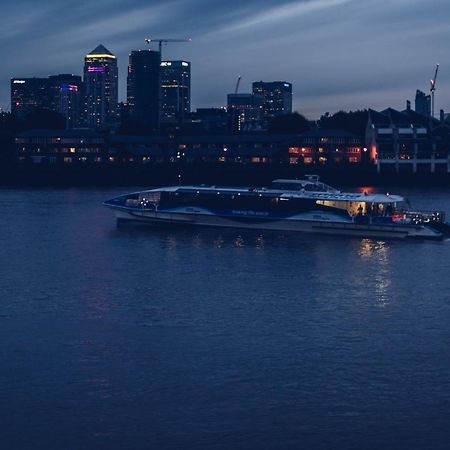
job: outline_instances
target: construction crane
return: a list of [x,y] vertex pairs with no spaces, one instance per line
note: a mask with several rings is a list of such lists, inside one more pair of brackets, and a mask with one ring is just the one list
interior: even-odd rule
[[235,90],[234,94],[238,94],[239,87],[240,83],[242,77],[240,76],[238,76],[235,88]]
[[158,46],[161,57],[161,61],[162,59],[162,45],[163,43],[167,45],[168,43],[179,42],[191,42],[192,40],[191,38],[177,39],[168,39],[146,38],[145,41],[148,45],[149,44],[153,42],[158,42]]
[[435,71],[434,78],[430,80],[431,103],[431,117],[434,118],[435,99],[436,83],[439,68],[439,64],[437,64],[436,67]]

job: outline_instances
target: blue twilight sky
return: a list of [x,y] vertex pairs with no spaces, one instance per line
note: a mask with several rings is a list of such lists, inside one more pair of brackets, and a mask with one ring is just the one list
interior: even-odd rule
[[450,53],[447,46],[450,41],[450,0],[445,0],[152,0],[16,0],[2,5],[2,25],[0,29],[0,107],[9,109],[9,77],[46,76],[59,73],[81,74],[84,55],[101,43],[117,55],[120,69],[120,100],[126,97],[126,68],[130,49],[145,48],[144,37],[169,38],[192,37],[192,43],[169,45],[163,49],[163,59],[185,59],[192,62],[192,108],[225,105],[227,93],[233,92],[238,74],[242,76],[240,92],[251,91],[251,81],[287,80],[294,84],[294,109],[310,118],[318,118],[322,112],[372,107],[380,109],[389,106],[403,109],[407,98],[413,100],[417,88],[427,91],[436,63],[441,64],[437,85],[436,108],[450,109]]

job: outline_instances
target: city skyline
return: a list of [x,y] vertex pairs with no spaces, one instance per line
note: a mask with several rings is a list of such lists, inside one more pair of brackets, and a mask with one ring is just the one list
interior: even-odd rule
[[[9,109],[9,77],[36,77],[68,72],[81,75],[83,59],[90,50],[101,43],[117,55],[119,70],[119,101],[126,100],[126,71],[129,52],[147,48],[144,37],[171,38],[192,37],[193,43],[175,43],[163,47],[163,60],[186,60],[192,62],[192,108],[226,105],[226,94],[232,93],[238,76],[242,76],[240,92],[251,92],[251,83],[261,79],[265,81],[284,80],[293,83],[293,109],[310,118],[318,118],[322,113],[371,107],[378,109],[389,106],[404,108],[407,99],[414,100],[416,89],[429,93],[429,82],[437,62],[441,63],[436,95],[436,111],[450,106],[450,83],[445,62],[445,43],[450,34],[445,23],[446,13],[450,8],[443,0],[435,0],[433,11],[418,0],[391,0],[377,6],[365,0],[323,0],[275,2],[271,0],[262,2],[250,1],[238,7],[236,2],[231,2],[232,9],[213,1],[174,1],[160,5],[154,2],[131,1],[124,7],[115,1],[99,1],[92,5],[71,6],[76,4],[70,1],[60,2],[47,1],[39,12],[33,12],[28,0],[6,7],[7,27],[3,30],[0,51],[5,60],[1,70],[0,107]],[[62,25],[59,14],[71,7],[71,23]],[[9,56],[14,41],[14,59]]]

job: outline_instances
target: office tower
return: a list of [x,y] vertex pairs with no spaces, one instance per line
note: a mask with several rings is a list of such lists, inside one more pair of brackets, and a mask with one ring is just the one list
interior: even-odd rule
[[416,91],[415,104],[415,112],[416,112],[425,116],[431,116],[431,96],[427,95],[423,92],[419,90]]
[[84,74],[85,96],[85,105],[86,123],[88,127],[93,129],[104,128],[110,128],[116,126],[118,121],[118,70],[116,57],[102,45],[100,45],[85,57]]
[[284,81],[265,82],[262,81],[253,83],[253,94],[260,95],[263,99],[263,112],[264,120],[267,124],[269,122],[274,118],[286,114],[292,113],[292,84]]
[[49,80],[46,78],[11,78],[11,111],[13,115],[20,119],[25,119],[31,113],[38,110],[47,109],[51,109],[51,95],[49,87]]
[[65,119],[67,129],[71,129],[79,127],[82,125],[82,113],[84,108],[83,87],[81,76],[69,74],[62,74],[58,75],[49,76],[49,85],[51,93],[51,99],[52,109],[62,115]]
[[163,61],[161,64],[161,122],[176,123],[184,122],[187,118],[190,112],[191,92],[191,67],[190,62],[182,61]]
[[229,121],[229,127],[230,131],[245,131],[256,130],[261,128],[263,116],[263,99],[260,95],[241,93],[243,94],[228,94],[227,99],[227,109]]
[[159,125],[160,97],[160,67],[161,61],[159,52],[151,50],[139,50],[130,52],[129,59],[127,86],[127,101],[129,118],[136,123],[143,125],[151,129],[157,129]]

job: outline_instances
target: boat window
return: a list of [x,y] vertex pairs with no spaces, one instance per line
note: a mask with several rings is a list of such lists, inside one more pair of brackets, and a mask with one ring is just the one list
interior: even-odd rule
[[311,199],[288,197],[288,198],[277,195],[258,192],[237,192],[228,192],[220,191],[220,196],[216,190],[204,191],[199,194],[195,190],[191,191],[178,192],[178,196],[173,192],[163,192],[161,196],[160,208],[191,207],[205,208],[212,211],[216,210],[223,211],[229,210],[238,211],[250,211],[268,213],[280,213],[282,214],[294,212],[311,210],[315,204],[315,200]]
[[401,212],[406,211],[408,210],[409,202],[405,201],[394,202],[394,210],[397,212]]
[[341,209],[348,210],[352,203],[352,202],[341,201],[335,200],[316,200],[316,204],[324,205],[324,206]]
[[360,202],[341,200],[316,200],[316,204],[322,205],[331,208],[335,208],[345,210],[352,216],[363,215],[367,215],[367,204],[364,202]]
[[297,183],[287,183],[277,182],[273,182],[272,184],[272,188],[275,189],[282,190],[299,191],[303,189],[304,187],[301,182]]
[[139,194],[139,200],[142,200],[147,201],[153,203],[158,203],[160,200],[161,196],[161,192],[145,192]]
[[127,198],[125,202],[125,206],[130,207],[136,207],[141,205],[141,201],[139,199],[135,198]]

